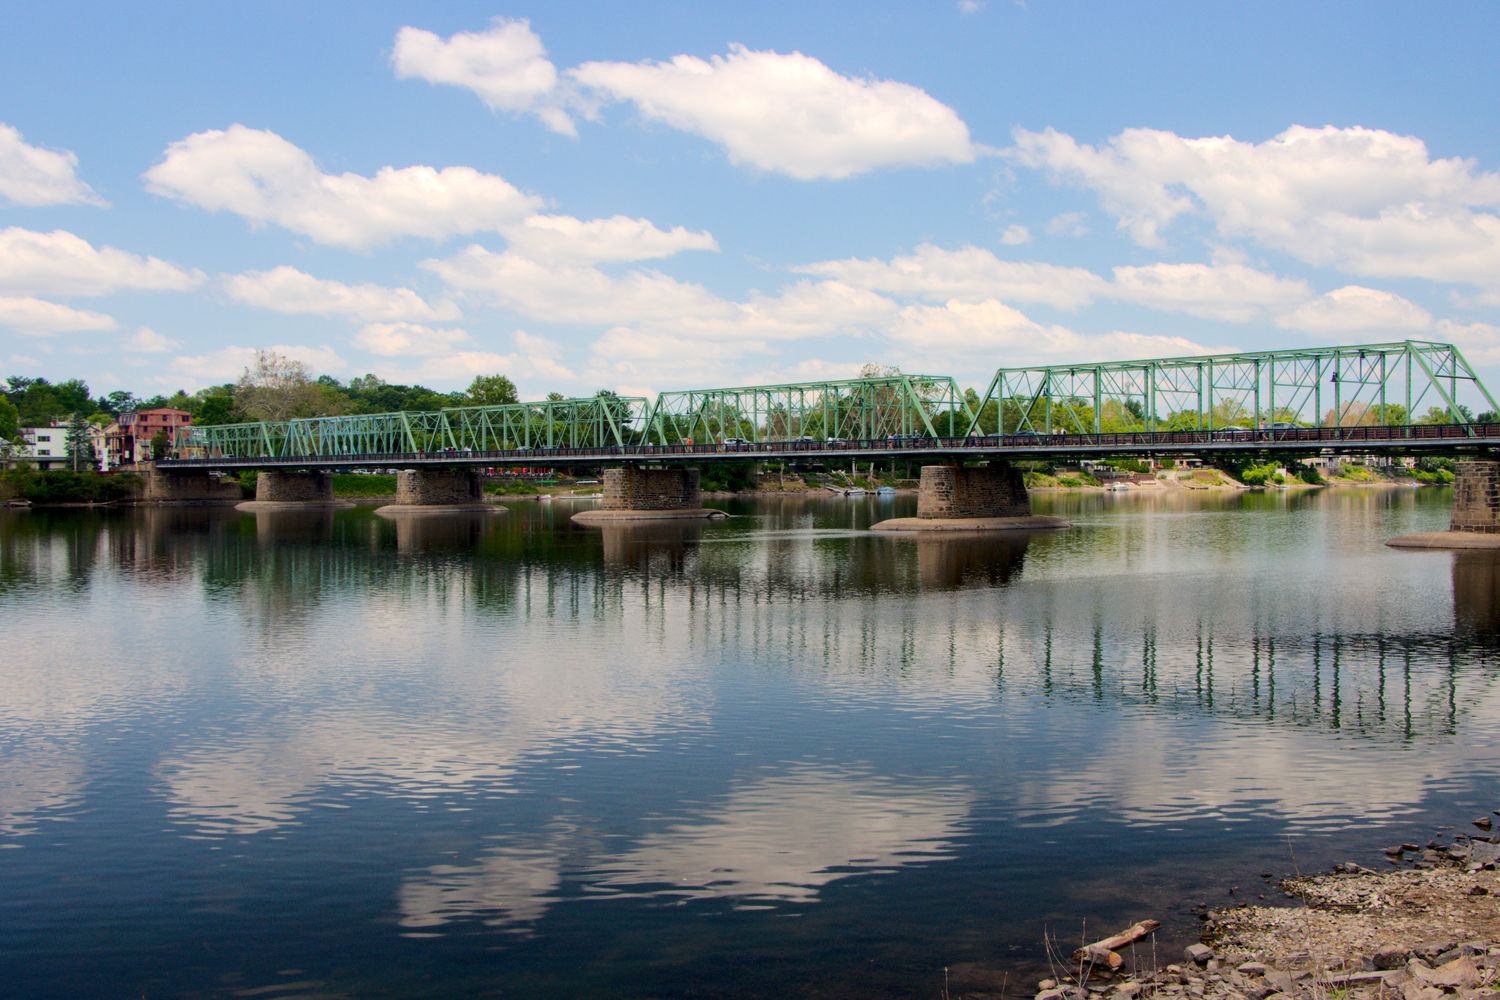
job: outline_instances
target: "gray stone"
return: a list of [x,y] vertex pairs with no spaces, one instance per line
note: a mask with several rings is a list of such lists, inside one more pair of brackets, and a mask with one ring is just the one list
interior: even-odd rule
[[1372,961],[1376,969],[1383,970],[1399,969],[1405,964],[1410,956],[1410,949],[1397,945],[1389,945],[1377,949],[1372,956]]
[[1201,943],[1194,943],[1187,946],[1185,950],[1185,957],[1194,963],[1201,966],[1205,964],[1214,957],[1213,949]]
[[965,467],[955,464],[922,466],[919,488],[917,518],[924,519],[1026,517],[1031,515],[1031,503],[1020,471],[1005,461],[979,467]]

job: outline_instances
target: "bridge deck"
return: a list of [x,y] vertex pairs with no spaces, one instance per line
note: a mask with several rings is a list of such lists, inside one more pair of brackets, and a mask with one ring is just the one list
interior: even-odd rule
[[804,441],[614,446],[582,448],[539,448],[484,451],[452,449],[439,451],[285,456],[200,456],[159,461],[159,468],[323,468],[450,466],[542,466],[632,463],[696,463],[732,460],[792,460],[803,461],[898,457],[935,460],[1002,458],[1015,459],[1081,457],[1128,454],[1204,454],[1247,452],[1309,453],[1330,449],[1344,452],[1409,454],[1500,450],[1500,423],[1384,426],[1284,428],[1259,430],[1235,428],[1206,431],[1135,432],[1090,434],[1015,434],[951,438],[897,437],[842,442]]

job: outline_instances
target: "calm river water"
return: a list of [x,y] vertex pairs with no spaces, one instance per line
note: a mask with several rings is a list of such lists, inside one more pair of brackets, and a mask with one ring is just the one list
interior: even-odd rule
[[733,502],[723,523],[598,531],[570,525],[574,504],[514,504],[507,513],[387,520],[366,509],[275,515],[196,509],[0,513],[0,993],[12,996],[472,996],[561,997],[938,996],[943,987],[990,990],[1045,961],[1045,936],[1070,944],[1157,916],[1173,952],[1197,932],[1190,906],[1275,893],[1261,876],[1356,859],[1500,807],[1500,558],[1386,549],[1387,536],[1446,526],[1448,491],[1344,491],[1277,494],[1037,497],[1037,508],[1075,521],[1065,533],[919,540],[870,534],[872,520],[912,512],[912,499]]

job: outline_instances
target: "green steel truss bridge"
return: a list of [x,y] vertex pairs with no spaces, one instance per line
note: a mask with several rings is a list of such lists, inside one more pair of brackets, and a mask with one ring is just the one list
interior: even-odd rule
[[892,455],[973,458],[1258,450],[1477,451],[1500,449],[1500,406],[1455,346],[1433,342],[1402,342],[1117,362],[1001,368],[983,395],[965,392],[948,376],[893,374],[861,379],[664,392],[653,401],[603,392],[592,397],[430,411],[340,416],[187,428],[163,467],[353,468],[374,466],[543,465],[790,457],[810,459]]

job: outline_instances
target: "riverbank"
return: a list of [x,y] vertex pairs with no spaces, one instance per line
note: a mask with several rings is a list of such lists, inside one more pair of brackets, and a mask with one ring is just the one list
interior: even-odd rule
[[[1061,959],[1058,974],[1038,982],[1034,1000],[1133,1000],[1150,997],[1202,1000],[1356,1000],[1400,997],[1404,1000],[1440,1000],[1445,997],[1494,997],[1500,986],[1500,839],[1493,833],[1494,819],[1487,815],[1474,821],[1473,833],[1388,847],[1378,870],[1348,861],[1321,875],[1291,877],[1278,884],[1291,905],[1248,905],[1203,911],[1204,933],[1179,956],[1159,954],[1148,934],[1129,944],[1095,943]],[[960,993],[975,998],[994,994]]]

